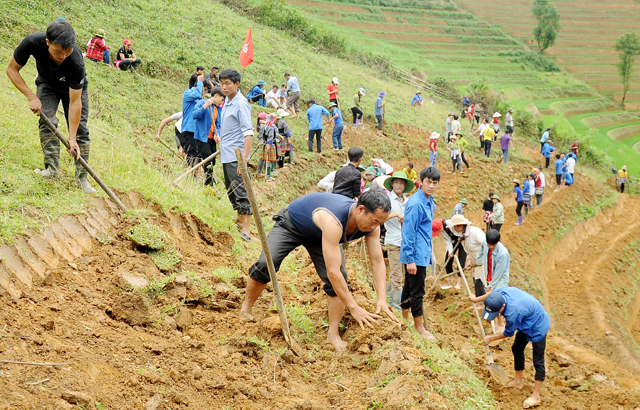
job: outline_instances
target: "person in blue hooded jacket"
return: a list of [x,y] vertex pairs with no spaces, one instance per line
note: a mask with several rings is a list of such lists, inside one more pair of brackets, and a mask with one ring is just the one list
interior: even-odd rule
[[264,87],[266,83],[262,80],[259,80],[257,84],[249,91],[247,95],[247,99],[251,102],[257,103],[259,106],[266,107],[266,91]]
[[[207,158],[217,151],[217,142],[215,137],[219,135],[218,132],[221,118],[220,111],[225,97],[220,88],[214,88],[211,98],[198,100],[195,105],[192,116],[195,122],[195,126],[194,139],[198,149],[198,159],[203,160]],[[215,158],[204,165],[205,181],[205,185],[213,186],[213,167],[215,164]]]
[[196,164],[199,157],[197,146],[194,138],[195,128],[195,121],[192,115],[197,101],[203,98],[203,88],[204,76],[202,75],[193,74],[190,78],[189,83],[189,89],[184,92],[183,97],[183,105],[182,140],[180,141],[184,151],[187,156],[187,162],[190,167]]
[[549,168],[550,163],[550,159],[551,153],[556,151],[556,148],[555,148],[550,144],[551,140],[547,140],[544,144],[541,151],[542,154],[545,158],[545,169]]

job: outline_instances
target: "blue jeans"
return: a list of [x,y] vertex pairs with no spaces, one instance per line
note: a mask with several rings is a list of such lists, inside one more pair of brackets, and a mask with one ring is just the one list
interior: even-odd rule
[[335,149],[342,149],[343,147],[342,140],[343,124],[339,124],[341,125],[336,125],[334,126],[332,135],[333,147]]
[[110,65],[111,60],[110,55],[110,50],[108,49],[106,50],[104,50],[103,56],[103,60],[105,64]]
[[436,152],[430,151],[430,162],[432,167],[437,168],[436,161],[436,160],[438,156],[438,152],[436,151],[434,151]]
[[508,155],[509,151],[508,149],[504,149],[502,150],[504,159],[504,163],[507,163],[508,159]]

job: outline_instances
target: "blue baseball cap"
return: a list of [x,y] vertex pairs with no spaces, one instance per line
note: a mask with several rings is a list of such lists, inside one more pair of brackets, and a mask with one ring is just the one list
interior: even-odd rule
[[485,307],[483,314],[483,319],[490,321],[494,320],[498,315],[500,311],[505,303],[505,299],[503,295],[499,292],[493,291],[487,298],[484,303]]

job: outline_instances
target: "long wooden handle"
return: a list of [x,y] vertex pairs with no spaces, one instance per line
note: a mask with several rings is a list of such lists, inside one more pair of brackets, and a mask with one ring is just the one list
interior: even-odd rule
[[[81,156],[77,161],[79,162],[105,192],[118,206],[123,212],[127,212],[127,208],[118,198],[113,192],[102,180],[93,170]],[[66,139],[41,110],[40,117],[54,134],[63,144],[69,151],[70,145]],[[71,154],[74,156],[75,160],[75,155]]]
[[[470,297],[474,296],[472,294],[465,275],[458,258],[457,255],[454,255],[455,261],[462,278],[464,285],[467,290]],[[477,319],[483,339],[486,336],[484,330],[481,317],[476,306],[474,302],[472,302],[472,306],[474,310],[475,315]],[[494,361],[488,344],[486,347],[488,359],[489,364],[492,364]]]
[[174,181],[173,184],[176,184],[186,177],[192,173],[197,169],[207,163],[214,159],[219,153],[219,151],[217,151],[196,165],[191,168],[186,172]]
[[[444,264],[433,283],[430,289],[431,292],[436,285],[438,281],[441,277],[442,273],[444,270],[450,259],[448,256]],[[458,242],[453,249],[452,253],[456,253],[455,252],[460,242]]]
[[246,164],[242,155],[240,148],[236,148],[235,151],[239,168],[241,173],[249,201],[253,211],[255,224],[259,235],[266,261],[273,288],[276,298],[276,305],[279,315],[285,339],[288,345],[297,353],[290,334],[286,312],[284,308],[282,296],[275,268],[263,223],[261,217],[257,201],[255,197],[250,178],[248,173]]

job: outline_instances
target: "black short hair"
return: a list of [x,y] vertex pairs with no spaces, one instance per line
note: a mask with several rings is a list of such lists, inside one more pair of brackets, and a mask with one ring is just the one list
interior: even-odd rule
[[316,103],[315,100],[311,99],[307,102],[308,106],[310,104],[314,104]]
[[359,147],[356,146],[351,148],[348,151],[348,157],[350,162],[355,162],[359,160],[363,157],[364,153],[363,149]]
[[273,85],[272,88],[278,88],[278,86],[277,85]]
[[232,81],[234,83],[240,83],[241,81],[241,73],[234,69],[223,69],[219,75],[219,79],[222,81],[224,79],[228,79]]
[[489,197],[493,197],[494,193],[493,191],[489,191],[488,195]]
[[196,71],[204,71],[204,67],[200,66],[197,66]]
[[406,164],[408,165],[407,166],[410,168],[414,168],[414,164],[410,162]]
[[494,229],[490,229],[486,234],[486,238],[487,244],[491,245],[495,245],[496,244],[500,241],[501,237],[500,233],[498,230]]
[[391,203],[389,197],[384,192],[380,190],[374,189],[363,193],[358,199],[357,206],[363,205],[367,212],[372,213],[379,209],[386,213],[390,212],[391,208]]
[[426,178],[428,178],[434,181],[440,181],[440,177],[441,177],[440,173],[437,168],[429,166],[429,167],[424,168],[420,173],[420,180],[422,181]]
[[457,120],[459,117],[456,115],[454,115],[454,120]]
[[68,49],[74,46],[76,42],[76,38],[74,29],[69,22],[65,21],[55,21],[48,26],[46,32],[46,38],[50,44],[55,44],[59,45],[64,49]]
[[189,88],[196,86],[198,79],[198,75],[194,73],[194,74],[191,75],[189,79]]
[[214,87],[211,92],[211,96],[219,95],[223,97],[225,97],[224,93],[222,92],[221,88],[217,87]]
[[560,154],[556,154],[555,158],[556,156],[556,159],[560,159],[561,154],[560,156]]
[[284,75],[286,77],[292,75],[288,72],[285,72]]
[[218,70],[220,69],[216,66],[214,66],[210,69],[213,71],[214,70]]

